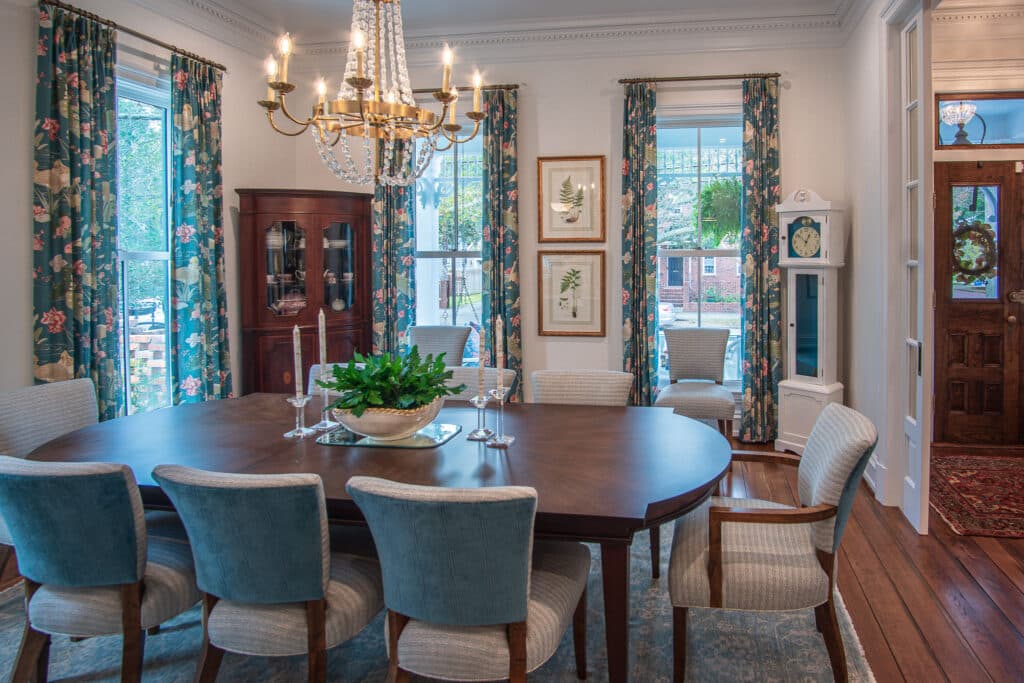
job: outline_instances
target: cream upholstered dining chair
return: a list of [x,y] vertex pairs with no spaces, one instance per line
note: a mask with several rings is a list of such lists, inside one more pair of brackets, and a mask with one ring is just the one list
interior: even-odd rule
[[[310,369],[308,377],[307,393],[312,396],[318,396],[322,390],[316,382],[321,379],[321,364],[313,364]],[[333,367],[347,365],[347,363],[326,363],[326,372],[330,375],[333,371]]]
[[685,676],[687,614],[690,607],[756,611],[784,611],[814,608],[818,630],[823,634],[836,682],[847,680],[846,659],[835,608],[836,556],[861,477],[878,438],[871,420],[854,410],[835,403],[827,405],[816,421],[801,457],[776,453],[736,452],[732,460],[771,462],[798,465],[799,509],[764,500],[712,497],[694,511],[676,521],[669,571],[669,588],[673,611],[675,681],[682,682]]
[[225,651],[269,657],[307,655],[309,666],[309,681],[326,681],[326,651],[358,634],[383,607],[379,565],[374,557],[331,551],[323,485],[317,474],[247,475],[210,472],[174,465],[165,465],[155,468],[153,475],[180,513],[192,545],[198,585],[202,595],[204,632],[202,650],[195,681],[214,681]]
[[630,390],[634,377],[631,373],[603,370],[538,370],[531,373],[534,403],[603,406],[624,406],[628,404]]
[[[452,372],[452,376],[445,384],[453,388],[462,385],[466,387],[458,394],[447,396],[449,400],[464,401],[469,401],[479,393],[479,367],[449,366],[447,370]],[[502,379],[502,386],[510,390],[510,395],[514,392],[517,375],[514,370],[504,368],[501,375]],[[484,371],[485,375],[485,390],[491,390],[497,387],[498,372],[496,368],[486,367]]]
[[26,629],[10,681],[46,680],[51,633],[79,637],[123,635],[121,681],[140,682],[142,673],[145,632],[188,609],[199,601],[190,549],[186,543],[150,537],[147,533],[141,498],[132,471],[127,466],[108,463],[62,463],[40,462],[0,456],[0,513],[7,522],[25,585]]
[[697,419],[717,421],[719,431],[727,437],[731,436],[733,419],[736,407],[732,392],[722,386],[726,351],[730,330],[714,328],[670,328],[664,330],[668,354],[670,384],[659,392],[655,405],[672,407],[677,414]]
[[421,359],[432,354],[436,359],[441,353],[445,354],[445,364],[449,366],[461,366],[466,344],[472,329],[467,326],[451,326],[439,325],[435,326],[415,325],[408,328],[409,338],[409,347],[417,346]]
[[537,491],[527,487],[495,487],[464,489],[418,486],[361,476],[350,479],[346,487],[368,522],[380,555],[386,609],[389,661],[388,681],[409,681],[409,674],[459,681],[507,680],[520,683],[554,654],[568,626],[572,622],[578,677],[585,678],[586,585],[591,562],[589,549],[583,544],[534,542],[533,533]]
[[[96,424],[98,420],[98,406],[94,384],[88,377],[19,388],[0,393],[0,454],[23,458],[41,445],[76,430]],[[174,512],[152,511],[146,514],[149,535],[169,538],[181,541],[185,540],[184,531]],[[0,517],[0,544],[12,545],[3,521]]]

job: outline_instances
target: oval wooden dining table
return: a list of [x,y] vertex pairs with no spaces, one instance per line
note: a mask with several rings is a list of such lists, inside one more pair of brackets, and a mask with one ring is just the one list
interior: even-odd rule
[[[464,438],[476,423],[476,411],[465,403],[448,403],[437,421],[462,425],[463,431],[447,444],[429,450],[318,445],[314,437],[298,440],[282,438],[294,424],[294,411],[280,394],[252,394],[240,398],[177,406],[96,424],[55,439],[32,452],[30,459],[53,461],[100,461],[126,463],[133,469],[147,507],[170,508],[169,501],[150,476],[156,465],[170,463],[230,473],[267,474],[313,472],[323,479],[329,518],[336,521],[366,524],[344,488],[353,475],[376,476],[414,484],[460,487],[518,485],[535,487],[539,496],[535,527],[537,536],[600,543],[609,679],[622,682],[628,679],[629,549],[634,534],[683,515],[705,500],[725,474],[730,460],[730,445],[716,430],[664,408],[511,404],[505,410],[505,431],[517,438],[508,450],[494,450]],[[321,402],[316,398],[307,408],[307,425],[318,420]]]

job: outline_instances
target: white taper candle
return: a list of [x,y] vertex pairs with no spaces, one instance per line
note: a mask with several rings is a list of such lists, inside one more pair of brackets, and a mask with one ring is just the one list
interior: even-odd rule
[[293,355],[294,365],[295,393],[297,398],[303,395],[302,379],[301,335],[299,327],[296,324],[293,328]]

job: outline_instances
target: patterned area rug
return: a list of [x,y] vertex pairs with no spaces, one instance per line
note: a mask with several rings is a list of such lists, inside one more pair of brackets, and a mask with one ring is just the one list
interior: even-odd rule
[[931,462],[930,504],[957,534],[1016,538],[1024,538],[1024,474],[1024,458],[992,456],[964,456],[934,455]]
[[[815,627],[813,611],[766,614],[700,610],[690,610],[687,680],[715,682],[832,682],[832,675],[825,645]],[[666,574],[672,534],[670,524],[662,528],[662,578],[655,583],[650,576],[648,533],[638,534],[632,551],[631,636],[631,680],[642,683],[671,681],[672,651],[671,609],[667,593]],[[201,640],[200,614],[196,607],[165,625],[159,634],[146,638],[144,681],[148,683],[191,681]],[[49,680],[78,683],[119,681],[120,637],[93,638],[73,644],[65,637],[56,637],[51,648]],[[386,671],[383,619],[382,615],[351,641],[328,652],[328,674],[330,681],[384,682]],[[261,681],[283,683],[306,680],[305,658],[262,658],[226,654],[217,683]],[[599,549],[594,546],[594,561],[589,584],[588,645],[589,682],[607,682],[600,573]],[[19,586],[0,594],[0,675],[5,681],[14,663],[24,622],[22,591]],[[529,677],[531,682],[577,682],[570,629],[553,658]],[[840,604],[838,609],[852,683],[870,683],[874,681],[846,609]]]

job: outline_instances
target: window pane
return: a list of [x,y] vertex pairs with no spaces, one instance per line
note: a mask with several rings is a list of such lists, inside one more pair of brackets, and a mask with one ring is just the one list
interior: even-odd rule
[[142,412],[169,405],[167,366],[167,350],[166,311],[168,280],[168,261],[160,260],[131,261],[124,263],[125,279],[125,305],[127,312],[128,341],[127,354],[129,378],[129,413]]
[[457,204],[459,220],[455,249],[476,251],[480,249],[482,226],[483,159],[482,134],[469,142],[458,146],[456,157],[458,164],[458,199]]
[[920,107],[914,107],[906,112],[907,120],[907,148],[908,152],[907,169],[907,181],[917,180],[919,176],[920,161],[919,154],[920,145],[919,136]]
[[993,300],[999,298],[998,275],[999,254],[998,250],[999,230],[999,186],[957,186],[952,188],[953,233],[952,264],[952,294],[954,299],[974,299]]
[[946,96],[940,98],[938,112],[939,146],[962,145],[1024,145],[1024,97],[1019,93],[1012,93],[1018,97],[994,97]]
[[[277,221],[265,230],[267,306],[278,316],[296,316],[307,306],[306,279],[306,254],[305,231],[294,221]],[[352,277],[351,273],[340,273],[339,277]]]
[[907,103],[919,99],[918,92],[918,30],[916,25],[907,31],[905,48],[907,52],[906,59],[906,85],[907,91],[905,96]]
[[167,224],[167,182],[165,109],[121,96],[118,100],[118,231],[119,249],[135,251],[166,251],[168,247]]

